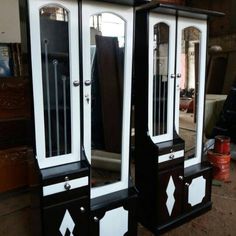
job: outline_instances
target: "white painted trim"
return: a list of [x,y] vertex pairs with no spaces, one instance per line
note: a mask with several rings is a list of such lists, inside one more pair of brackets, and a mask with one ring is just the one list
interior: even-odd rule
[[[64,186],[66,182],[61,182],[56,184],[45,186],[43,188],[43,196],[47,196],[50,195],[67,191]],[[71,186],[70,190],[71,190],[83,187],[89,185],[89,178],[87,177],[82,177],[84,178],[80,178],[67,181]]]
[[[28,0],[29,5],[29,9],[31,44],[32,71],[33,83],[34,110],[35,118],[36,156],[38,160],[39,166],[41,169],[73,162],[80,160],[80,111],[79,106],[80,102],[79,87],[73,87],[73,80],[79,80],[79,58],[78,54],[79,50],[78,44],[79,40],[78,19],[78,4],[76,0],[67,1],[61,0]],[[71,96],[71,131],[72,135],[71,142],[71,154],[51,157],[52,158],[46,158],[45,149],[45,137],[44,114],[43,96],[42,77],[41,52],[40,31],[39,10],[44,6],[53,4],[62,6],[69,11],[69,25],[70,55],[70,76],[71,84],[70,88]]]
[[[158,159],[158,163],[162,163],[167,161],[171,161],[179,158],[184,157],[184,150],[180,150],[182,151],[178,151],[176,152],[170,153],[163,155],[159,156]],[[171,159],[172,154],[173,156]]]
[[188,188],[188,202],[192,207],[198,204],[202,203],[203,200],[206,194],[206,180],[203,176],[199,176],[201,177],[194,178]]
[[[90,61],[90,31],[89,22],[90,16],[101,13],[105,12],[114,14],[122,18],[126,23],[126,27],[125,31],[126,35],[125,42],[125,56],[124,79],[123,115],[122,140],[122,154],[121,177],[121,181],[116,183],[100,187],[92,188],[91,191],[91,198],[97,197],[117,191],[124,189],[128,187],[129,171],[129,156],[130,134],[130,123],[131,101],[132,64],[133,36],[133,8],[129,6],[117,5],[118,4],[105,3],[94,1],[86,1],[82,0],[82,14],[83,22],[82,26],[83,42],[83,70],[84,78],[91,78],[91,74]],[[84,91],[84,137],[84,145],[86,156],[91,164],[91,103],[86,103],[85,95],[89,95],[91,98],[91,86],[87,86],[83,85]]]
[[[166,15],[153,13],[150,13],[149,20],[149,68],[148,77],[149,81],[148,96],[149,94],[148,101],[148,125],[149,133],[154,143],[166,141],[173,139],[173,115],[174,98],[172,95],[174,92],[174,79],[171,78],[171,74],[174,74],[175,64],[175,43],[173,39],[175,38],[176,30],[175,20],[175,16]],[[153,69],[154,71],[153,62],[153,46],[154,26],[159,23],[166,23],[169,27],[169,45],[168,78],[168,102],[167,107],[168,111],[167,118],[167,133],[162,135],[153,136]]]
[[123,208],[124,207],[118,207],[120,208],[113,209],[109,211],[106,212],[104,216],[100,221],[99,234],[101,236],[110,236],[110,235],[114,236],[118,236],[125,235],[126,232],[128,232],[128,211]]
[[[188,27],[194,27],[200,30],[201,33],[200,42],[199,72],[199,88],[198,101],[197,119],[197,124],[196,131],[197,129],[196,153],[196,157],[192,158],[185,161],[185,167],[187,167],[200,163],[202,158],[202,140],[204,116],[204,102],[205,80],[205,75],[206,55],[206,51],[207,27],[207,23],[205,20],[193,19],[189,20],[189,18],[179,17],[178,20],[178,30],[177,41],[178,39],[177,46],[177,69],[176,73],[181,73],[181,48],[182,30]],[[179,91],[177,86],[176,89],[176,106],[175,121],[176,131],[179,132],[179,111],[178,106],[180,98],[179,97]]]

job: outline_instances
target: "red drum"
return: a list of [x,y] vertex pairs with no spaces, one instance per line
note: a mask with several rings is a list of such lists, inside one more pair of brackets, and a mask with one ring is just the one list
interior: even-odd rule
[[229,180],[230,174],[230,162],[231,158],[230,154],[221,154],[217,153],[213,150],[209,150],[207,154],[208,159],[211,163],[213,166],[213,178],[217,180],[220,180],[225,181]]
[[215,139],[215,143],[214,150],[216,153],[225,154],[229,154],[230,152],[230,138],[226,136],[216,136]]

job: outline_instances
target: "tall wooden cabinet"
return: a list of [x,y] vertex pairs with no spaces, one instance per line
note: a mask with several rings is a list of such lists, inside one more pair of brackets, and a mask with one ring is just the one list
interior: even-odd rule
[[[212,167],[207,162],[203,162],[203,127],[206,55],[207,43],[207,21],[210,15],[221,15],[219,13],[179,6],[156,3],[151,3],[143,7],[137,7],[136,12],[135,63],[135,142],[136,186],[139,192],[138,205],[138,220],[155,234],[161,233],[182,223],[211,208],[211,175]],[[180,110],[180,102],[184,99],[191,99],[194,104],[194,113],[190,113]]]
[[28,52],[31,57],[31,67],[33,87],[33,98],[35,129],[35,156],[37,160],[40,185],[37,195],[41,200],[37,203],[41,213],[40,223],[43,235],[56,235],[107,236],[136,235],[137,227],[134,214],[136,205],[137,193],[130,178],[130,126],[132,75],[132,64],[134,33],[134,6],[145,1],[124,0],[122,1],[112,0],[96,1],[88,0],[21,0],[23,15],[29,15],[25,18],[28,40]]

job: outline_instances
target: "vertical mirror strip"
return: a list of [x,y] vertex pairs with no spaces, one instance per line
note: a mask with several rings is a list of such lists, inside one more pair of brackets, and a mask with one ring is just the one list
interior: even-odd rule
[[47,158],[71,153],[71,112],[70,69],[69,38],[69,14],[67,10],[57,5],[49,5],[40,9],[40,23],[42,62],[42,74],[43,92],[44,114],[45,137],[46,151],[46,156]]
[[154,26],[154,33],[153,64],[153,136],[163,135],[167,133],[167,126],[168,118],[167,120],[168,110],[168,106],[167,108],[168,100],[168,72],[169,50],[169,26],[164,23],[159,23]]

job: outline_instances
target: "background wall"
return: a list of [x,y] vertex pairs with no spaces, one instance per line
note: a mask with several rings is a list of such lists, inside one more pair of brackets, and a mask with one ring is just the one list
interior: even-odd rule
[[17,42],[18,43],[21,41],[20,32],[19,9],[18,4],[18,0],[1,0],[0,7],[0,43],[9,43],[9,42],[13,43]]

